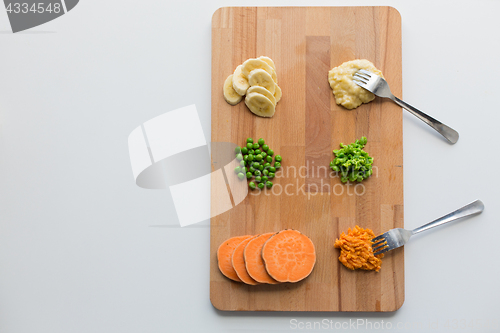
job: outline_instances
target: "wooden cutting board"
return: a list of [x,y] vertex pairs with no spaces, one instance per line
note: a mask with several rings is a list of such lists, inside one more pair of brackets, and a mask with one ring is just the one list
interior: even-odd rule
[[[399,12],[391,7],[231,7],[218,9],[212,18],[212,141],[244,145],[247,137],[262,138],[283,158],[282,169],[274,180],[274,193],[268,189],[257,195],[249,195],[232,209],[211,219],[210,274],[210,299],[215,308],[222,310],[253,311],[396,311],[404,302],[404,261],[403,248],[391,252],[384,257],[381,272],[349,271],[338,262],[339,250],[332,247],[339,234],[356,225],[371,229],[378,234],[395,227],[403,227],[403,177],[402,110],[390,101],[378,98],[351,111],[337,105],[327,80],[328,70],[346,61],[362,58],[372,61],[383,73],[395,95],[402,96],[401,21]],[[219,272],[216,257],[217,248],[225,240],[233,236],[277,231],[288,228],[297,229],[311,238],[316,247],[317,263],[312,273],[307,279],[295,284],[249,286],[228,280]],[[224,101],[222,92],[223,82],[246,59],[262,55],[272,58],[276,64],[278,80],[283,94],[273,118],[260,118],[251,113],[243,102],[233,107]],[[362,186],[346,185],[325,171],[333,158],[332,149],[338,149],[340,143],[351,143],[362,136],[369,138],[365,149],[374,159],[375,172]],[[218,203],[220,197],[212,182],[212,206]]]

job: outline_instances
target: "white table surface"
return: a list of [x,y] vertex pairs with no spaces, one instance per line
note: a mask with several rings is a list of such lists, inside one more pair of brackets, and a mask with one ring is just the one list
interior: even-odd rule
[[[499,332],[498,301],[500,294],[498,255],[500,155],[498,151],[500,114],[498,101],[500,88],[500,0],[452,1],[175,1],[109,1],[82,0],[75,9],[58,19],[22,33],[11,34],[6,12],[0,9],[0,333],[42,332],[282,332],[303,330],[302,325],[322,323],[321,332],[340,325],[359,332],[389,324],[397,332]],[[460,131],[460,141],[451,147],[411,115],[404,113],[404,164],[405,226],[411,229],[479,198],[487,205],[483,215],[435,230],[414,240],[405,248],[405,270],[406,300],[401,309],[393,313],[226,313],[215,310],[209,301],[209,229],[205,222],[196,227],[180,228],[168,191],[140,189],[133,182],[127,146],[127,135],[140,124],[160,114],[193,103],[198,107],[206,139],[210,139],[211,15],[218,7],[249,5],[271,6],[280,5],[393,5],[402,15],[404,99]]]

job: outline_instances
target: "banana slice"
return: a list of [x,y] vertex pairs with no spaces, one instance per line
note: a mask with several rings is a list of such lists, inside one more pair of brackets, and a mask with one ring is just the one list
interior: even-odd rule
[[264,61],[276,71],[276,68],[274,63],[272,59],[266,56],[261,56],[257,59],[263,60]]
[[248,78],[250,74],[250,72],[256,69],[262,69],[264,70],[272,76],[272,74],[273,70],[271,66],[267,64],[264,60],[251,58],[251,59],[246,60],[242,65],[242,72],[244,76]]
[[282,96],[282,92],[280,87],[276,84],[274,96],[277,104],[279,102]]
[[249,86],[248,80],[247,79],[242,73],[242,65],[239,65],[235,70],[233,74],[233,78],[232,83],[233,87],[237,94],[241,96],[245,95]]
[[275,91],[275,87],[276,85],[272,77],[268,72],[263,69],[253,69],[248,76],[248,81],[250,85],[251,86],[255,86],[257,85],[263,87],[269,91],[270,93],[274,95]]
[[276,85],[278,83],[277,76],[275,71],[274,69],[271,75],[272,78]]
[[276,84],[278,83],[277,79],[276,68],[274,63],[272,59],[266,56],[261,56],[257,59],[262,60],[268,64],[273,70],[272,73],[270,73],[273,79]]
[[274,96],[266,89],[260,86],[252,86],[247,90],[247,94],[249,94],[253,92],[259,93],[265,96],[266,97],[276,106],[276,100]]
[[235,105],[239,103],[242,99],[242,96],[240,95],[234,90],[233,85],[233,76],[232,74],[227,77],[227,78],[224,83],[223,88],[224,99],[231,105]]
[[250,109],[251,112],[259,116],[264,117],[272,117],[275,112],[275,107],[271,100],[262,94],[255,92],[247,94],[245,101],[246,106]]

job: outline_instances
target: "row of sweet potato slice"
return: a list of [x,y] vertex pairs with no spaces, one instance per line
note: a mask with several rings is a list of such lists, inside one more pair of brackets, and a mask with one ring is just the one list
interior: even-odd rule
[[315,244],[306,236],[297,230],[287,229],[277,232],[273,232],[257,235],[249,235],[233,237],[227,240],[220,245],[217,252],[218,265],[221,273],[229,279],[251,285],[264,284],[275,284],[285,282],[298,282],[307,277],[313,270],[316,260]]

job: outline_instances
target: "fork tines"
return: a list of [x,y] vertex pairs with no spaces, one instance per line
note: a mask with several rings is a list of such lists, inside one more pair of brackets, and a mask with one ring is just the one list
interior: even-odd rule
[[374,254],[374,256],[384,253],[390,250],[387,241],[386,237],[387,237],[386,233],[383,234],[372,239],[372,247]]
[[361,72],[363,74],[367,75],[369,78],[371,75],[375,75],[375,74],[369,71],[363,69],[359,69],[357,73]]
[[373,73],[370,72],[363,69],[359,69],[354,75],[354,81],[357,83],[367,84],[373,74]]

